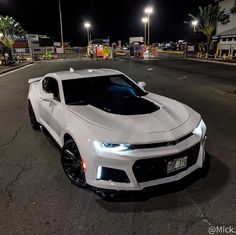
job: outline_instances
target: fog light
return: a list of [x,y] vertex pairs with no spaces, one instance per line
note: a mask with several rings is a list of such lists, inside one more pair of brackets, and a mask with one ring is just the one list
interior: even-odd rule
[[97,180],[100,180],[101,179],[102,171],[102,166],[98,166],[97,171]]
[[126,183],[130,183],[130,181],[126,173],[122,170],[110,168],[106,167],[98,166],[97,171],[96,179],[99,180],[107,181],[112,182]]

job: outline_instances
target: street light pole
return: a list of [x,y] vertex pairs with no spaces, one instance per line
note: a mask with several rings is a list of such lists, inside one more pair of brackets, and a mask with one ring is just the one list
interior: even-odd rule
[[61,5],[61,0],[58,0],[59,6],[59,10],[60,20],[60,24],[61,38],[61,46],[63,49],[63,54],[64,52],[64,45],[63,30],[62,18]]
[[148,45],[150,45],[150,13],[148,13]]
[[89,31],[89,27],[87,27],[87,33],[88,45],[89,43],[89,38],[90,40]]
[[147,23],[146,21],[144,24],[144,44],[146,45],[147,44],[147,40],[146,29],[147,25],[146,27]]
[[147,24],[148,22],[148,45],[150,45],[150,15],[153,11],[153,8],[149,7],[144,10],[144,11],[147,15],[148,19]]
[[84,25],[87,31],[87,35],[88,45],[89,45],[90,38],[91,36],[89,32],[89,29],[91,26],[89,22],[85,22],[85,24]]
[[197,44],[196,37],[196,28],[198,24],[198,20],[194,20],[193,22],[192,20],[192,24],[194,31],[193,35],[194,45],[194,49],[193,54],[195,54],[196,49],[195,48]]
[[193,29],[194,27],[194,32],[196,32],[196,28],[198,24],[198,21],[196,20],[194,21],[192,21]]
[[147,38],[146,35],[147,37],[146,32],[147,31],[146,28],[148,20],[147,16],[146,18],[145,16],[143,19],[142,17],[142,21],[144,24],[144,45],[148,44],[147,43]]

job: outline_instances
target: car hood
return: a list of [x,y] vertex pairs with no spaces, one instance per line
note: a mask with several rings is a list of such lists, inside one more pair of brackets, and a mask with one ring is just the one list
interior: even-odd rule
[[69,110],[84,120],[96,126],[101,127],[108,130],[122,133],[145,134],[154,133],[167,132],[179,127],[185,123],[189,119],[191,114],[189,109],[181,103],[171,99],[161,96],[150,93],[144,97],[158,106],[161,107],[154,112],[146,114],[136,115],[123,115],[113,114],[102,110],[91,105],[81,106],[69,106]]

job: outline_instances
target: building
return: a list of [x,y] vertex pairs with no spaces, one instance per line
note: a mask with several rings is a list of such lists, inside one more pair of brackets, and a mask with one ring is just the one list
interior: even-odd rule
[[[230,16],[230,22],[226,24],[224,24],[218,23],[216,31],[216,35],[212,38],[219,41],[217,48],[216,57],[230,58],[231,59],[236,57],[236,14],[232,15],[231,13]],[[226,10],[226,13],[230,13],[231,9],[234,7],[235,1],[236,0],[217,0],[218,3],[221,8]]]
[[[229,37],[229,38],[236,37],[236,14],[234,15],[230,15],[230,22],[226,24],[223,24],[219,23],[217,27],[216,34],[218,37],[219,35],[226,38]],[[218,3],[221,8],[226,10],[226,12],[230,12],[230,11],[234,5],[235,0],[222,0],[224,1],[219,1],[219,3]]]

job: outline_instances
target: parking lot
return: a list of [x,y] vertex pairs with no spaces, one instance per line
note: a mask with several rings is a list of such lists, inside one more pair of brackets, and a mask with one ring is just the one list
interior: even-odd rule
[[[236,131],[236,81],[235,77],[236,67],[225,65],[204,63],[177,58],[161,58],[157,60],[140,62],[120,59],[109,61],[82,59],[74,59],[64,60],[39,62],[8,74],[1,75],[0,80],[0,212],[0,234],[147,234],[209,234],[208,229],[212,226],[232,226],[236,229]],[[90,191],[78,188],[71,184],[64,174],[60,161],[60,153],[49,138],[41,132],[36,132],[31,129],[27,111],[27,105],[28,79],[44,75],[49,72],[64,70],[69,70],[71,66],[75,69],[92,68],[112,68],[120,70],[128,75],[136,81],[146,81],[148,90],[178,100],[192,107],[201,114],[207,125],[207,157],[210,161],[210,168],[206,176],[202,177],[197,172],[178,182],[151,189],[138,193],[123,195],[117,201],[106,201]]]

